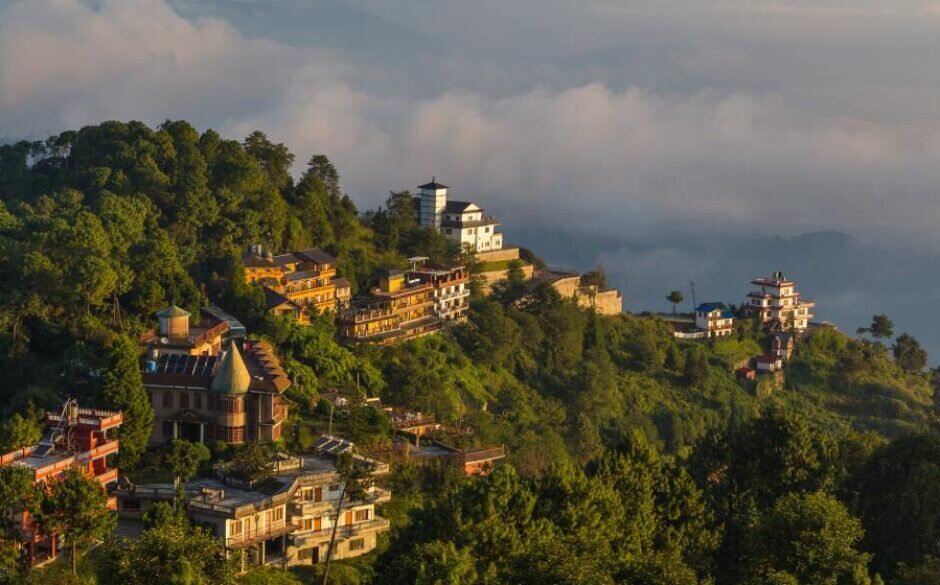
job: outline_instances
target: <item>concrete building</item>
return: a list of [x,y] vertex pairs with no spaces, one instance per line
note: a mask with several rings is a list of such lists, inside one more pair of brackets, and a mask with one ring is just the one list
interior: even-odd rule
[[[154,427],[150,441],[151,445],[159,445],[176,438],[183,438],[193,442],[208,443],[218,440],[233,443],[248,441],[273,441],[281,437],[281,428],[288,415],[288,405],[282,394],[291,384],[270,344],[264,341],[230,341],[223,352],[218,351],[215,337],[209,340],[186,335],[185,324],[189,318],[176,310],[172,316],[165,324],[161,319],[161,332],[174,330],[176,337],[156,337],[156,342],[145,343],[142,361],[142,378],[154,411]],[[221,330],[213,329],[213,335],[221,335]],[[205,349],[200,353],[194,353],[196,347]],[[164,344],[163,339],[177,340]],[[192,339],[188,346],[184,339]]]
[[814,302],[803,299],[801,294],[796,291],[795,283],[787,279],[782,272],[777,271],[770,277],[755,278],[751,283],[759,289],[749,293],[745,305],[749,312],[757,316],[766,327],[782,330],[791,330],[797,332],[804,332],[813,318],[812,310],[815,306]]
[[705,332],[704,338],[714,338],[732,335],[733,329],[734,315],[725,304],[718,302],[700,304],[695,310],[695,328]]
[[[100,482],[103,489],[118,480],[118,469],[108,467],[107,457],[119,451],[119,440],[108,435],[123,423],[122,412],[81,408],[76,400],[68,400],[60,412],[48,412],[46,416],[46,429],[39,443],[0,456],[0,466],[20,466],[28,469],[36,483],[45,484],[56,481],[67,469],[78,469],[85,475]],[[28,512],[23,512],[20,519],[21,525],[23,560],[29,567],[57,558],[59,548],[64,544],[56,534],[48,534]],[[113,510],[116,506],[116,499],[110,498],[108,504]]]
[[[368,481],[360,493],[345,496],[340,510],[339,501],[345,487],[343,478],[336,471],[335,456],[353,449],[353,444],[327,435],[316,442],[316,455],[299,457],[279,456],[273,463],[273,477],[260,485],[251,485],[220,468],[216,479],[199,479],[186,484],[187,513],[194,522],[205,527],[224,543],[227,552],[240,560],[242,568],[266,565],[280,567],[315,564],[324,561],[335,524],[337,535],[332,558],[337,560],[359,556],[375,549],[378,535],[389,529],[389,521],[376,514],[375,506],[390,500],[391,494]],[[117,491],[119,514],[128,517],[138,517],[159,501],[172,501],[175,492],[173,484],[148,484],[123,487]],[[387,473],[388,465],[355,455],[355,463],[368,469],[372,477]]]
[[309,309],[321,313],[328,311],[339,312],[347,307],[351,296],[351,284],[348,279],[337,277],[336,259],[319,249],[309,249],[276,256],[256,245],[243,257],[246,282],[260,285],[264,288],[266,307],[271,314],[293,316],[302,324],[309,323]]
[[417,206],[417,217],[420,225],[439,229],[445,237],[460,244],[461,248],[473,252],[483,252],[503,249],[503,235],[497,229],[499,222],[494,217],[486,215],[483,208],[472,202],[448,200],[449,187],[433,180],[429,183],[418,187]]
[[369,296],[355,300],[350,309],[340,314],[338,322],[340,336],[346,342],[355,344],[362,343],[388,345],[441,331],[443,323],[435,311],[435,284],[406,276],[404,272],[394,269],[385,271],[381,277],[379,287],[372,290]]
[[446,323],[452,322],[457,323],[466,321],[469,308],[469,273],[463,265],[449,265],[425,263],[421,265],[417,265],[407,274],[410,279],[431,284],[433,288],[434,312],[437,317]]

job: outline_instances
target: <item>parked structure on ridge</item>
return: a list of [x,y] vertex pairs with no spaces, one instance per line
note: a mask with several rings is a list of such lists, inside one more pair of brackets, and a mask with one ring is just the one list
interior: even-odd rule
[[484,209],[472,202],[447,200],[449,188],[433,179],[431,182],[418,187],[417,208],[417,218],[421,226],[438,228],[446,238],[458,243],[464,249],[473,252],[481,252],[503,249],[503,235],[496,229],[499,224],[495,217],[485,215]]
[[142,378],[154,411],[154,427],[150,441],[151,445],[158,445],[176,438],[183,438],[193,442],[207,443],[218,440],[233,443],[248,441],[273,441],[281,437],[281,428],[288,415],[288,405],[282,394],[291,384],[271,345],[264,341],[231,341],[221,350],[221,336],[228,326],[226,322],[208,329],[211,334],[187,335],[189,313],[171,308],[160,311],[160,329],[156,334],[143,337]]
[[767,327],[782,330],[805,331],[814,316],[811,311],[815,306],[814,302],[803,299],[801,294],[796,291],[795,283],[785,278],[783,272],[777,271],[772,276],[756,278],[751,283],[760,289],[749,293],[745,307],[749,312],[753,314]]
[[[56,481],[67,469],[78,468],[83,474],[100,482],[103,489],[118,479],[118,469],[108,467],[107,456],[116,454],[119,449],[119,440],[109,436],[109,432],[119,427],[123,421],[122,412],[81,408],[76,400],[67,400],[60,412],[48,412],[46,416],[46,429],[39,443],[0,456],[0,466],[18,465],[29,469],[35,482],[41,484]],[[22,541],[26,563],[31,566],[55,559],[62,544],[57,535],[47,533],[28,512],[23,512],[21,519]],[[108,502],[110,508],[115,510],[116,502],[112,497]]]
[[[317,564],[325,559],[334,526],[338,524],[332,558],[337,560],[362,555],[376,548],[378,534],[389,529],[389,522],[375,513],[375,505],[389,501],[392,494],[367,482],[360,494],[346,495],[340,510],[339,501],[345,487],[343,478],[336,470],[335,456],[353,450],[353,443],[327,435],[315,443],[316,455],[299,457],[279,456],[273,463],[273,478],[256,485],[236,477],[220,468],[217,479],[198,479],[185,485],[187,515],[196,523],[205,527],[224,543],[227,553],[239,558],[243,570],[250,565],[267,565],[284,567]],[[119,515],[137,518],[159,501],[172,501],[176,491],[172,484],[148,484],[123,487],[117,491]],[[354,463],[368,469],[371,476],[387,473],[389,465],[354,455]]]
[[733,331],[734,316],[732,312],[724,303],[716,302],[700,304],[695,310],[695,328],[705,332],[704,337],[709,338],[722,337],[730,335]]
[[351,284],[348,279],[337,277],[336,259],[319,249],[309,249],[275,256],[257,244],[244,256],[245,278],[248,283],[261,285],[264,289],[266,308],[271,314],[293,316],[302,324],[309,323],[309,309],[321,313],[328,311],[339,312],[348,306],[351,294]]
[[369,296],[356,299],[350,309],[340,314],[338,321],[340,336],[347,342],[386,345],[434,333],[442,329],[442,321],[435,312],[435,285],[431,282],[407,276],[402,270],[392,269],[382,272],[379,287],[372,289]]

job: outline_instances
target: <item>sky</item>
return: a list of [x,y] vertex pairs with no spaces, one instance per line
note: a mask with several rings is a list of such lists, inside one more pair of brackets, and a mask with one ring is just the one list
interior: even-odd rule
[[138,119],[152,124],[179,118],[239,139],[256,128],[289,145],[301,163],[314,153],[326,153],[341,170],[344,188],[362,209],[376,207],[390,190],[413,188],[434,176],[452,187],[454,197],[474,199],[504,219],[507,241],[533,246],[552,262],[584,270],[601,261],[633,310],[665,309],[664,293],[695,280],[702,293],[739,303],[753,275],[784,268],[820,303],[820,315],[852,330],[874,312],[887,312],[940,352],[940,336],[925,318],[940,299],[940,208],[937,195],[940,175],[940,0],[267,0],[0,0],[0,139],[36,138],[108,119]]

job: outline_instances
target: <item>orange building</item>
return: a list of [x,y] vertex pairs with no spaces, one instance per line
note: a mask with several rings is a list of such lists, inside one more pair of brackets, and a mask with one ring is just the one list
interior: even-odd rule
[[442,320],[435,312],[435,284],[416,278],[407,278],[401,270],[389,270],[382,275],[379,287],[372,290],[369,297],[357,300],[350,309],[342,313],[338,320],[341,337],[348,342],[387,345],[437,332],[442,328]]
[[337,312],[348,307],[351,294],[351,285],[349,280],[337,277],[336,259],[321,250],[311,249],[275,256],[256,245],[244,257],[246,282],[263,286],[267,311],[277,315],[292,315],[302,324],[309,323],[308,309],[320,313],[331,311]]
[[[48,412],[46,418],[47,429],[39,443],[0,456],[0,466],[16,465],[24,467],[31,471],[34,482],[45,485],[58,479],[67,469],[78,468],[88,477],[97,479],[104,487],[118,479],[117,468],[108,468],[107,457],[119,451],[119,439],[109,437],[108,432],[120,426],[123,420],[121,412],[80,408],[76,400],[69,400],[63,406],[61,413]],[[31,566],[57,557],[59,543],[56,534],[46,534],[28,512],[22,512],[22,530],[25,561]],[[116,509],[116,501],[112,497],[108,502],[110,509]]]

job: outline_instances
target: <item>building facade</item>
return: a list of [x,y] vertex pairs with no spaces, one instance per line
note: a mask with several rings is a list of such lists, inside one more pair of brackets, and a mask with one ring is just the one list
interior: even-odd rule
[[815,303],[802,298],[801,294],[796,291],[795,283],[785,277],[783,273],[778,271],[773,276],[756,278],[751,283],[759,288],[749,293],[746,303],[747,310],[753,314],[767,327],[782,330],[791,330],[797,332],[805,331],[814,317],[812,313]]
[[446,238],[459,244],[462,249],[474,252],[484,252],[503,249],[503,234],[497,230],[499,223],[494,217],[486,215],[481,207],[472,202],[448,200],[449,187],[439,183],[434,178],[431,182],[418,187],[417,214],[420,225],[439,229]]
[[[340,507],[340,498],[346,486],[335,466],[334,453],[351,449],[351,443],[332,437],[323,437],[316,443],[317,455],[307,457],[279,457],[274,463],[274,475],[261,489],[220,471],[216,479],[200,479],[186,484],[187,513],[194,522],[204,527],[223,542],[228,553],[241,560],[243,570],[256,564],[283,567],[315,564],[324,561],[335,526],[337,534],[332,557],[337,560],[359,556],[375,549],[378,535],[389,529],[389,521],[376,514],[375,505],[389,501],[391,493],[375,486],[371,480],[354,495],[346,494]],[[159,501],[171,501],[175,495],[172,483],[121,487],[117,492],[119,514],[129,517],[138,517]],[[357,465],[367,466],[373,476],[387,473],[388,465],[356,456]]]
[[264,287],[266,307],[271,314],[294,316],[301,324],[309,323],[309,311],[320,313],[328,311],[338,312],[348,307],[351,294],[351,284],[348,279],[337,277],[336,259],[319,249],[311,249],[275,256],[256,245],[243,258],[246,282]]
[[731,335],[733,331],[734,315],[727,306],[722,303],[704,303],[695,308],[695,328],[705,332],[704,337],[709,338],[725,337]]
[[411,270],[408,275],[410,279],[430,284],[432,288],[434,314],[445,323],[466,321],[469,308],[469,273],[464,266],[456,265],[430,264],[426,263]]
[[[142,379],[154,411],[154,427],[150,441],[151,445],[159,445],[180,437],[192,442],[209,443],[219,440],[231,443],[250,441],[273,441],[280,438],[283,424],[288,415],[288,403],[282,395],[291,384],[271,345],[264,341],[232,341],[221,351],[215,350],[215,342],[208,343],[209,349],[198,355],[192,352],[196,342],[188,348],[179,336],[173,344],[163,344],[164,337],[157,337],[155,342],[143,344]],[[184,325],[161,322],[161,331],[174,327],[179,335]],[[181,313],[170,319],[185,319]]]
[[372,290],[370,296],[354,301],[350,309],[340,314],[338,322],[340,336],[346,342],[355,344],[362,343],[388,345],[441,331],[442,322],[435,312],[435,286],[430,282],[425,282],[417,278],[408,278],[401,270],[388,270],[381,277],[379,287]]
[[[59,412],[48,412],[46,416],[46,429],[39,443],[0,456],[0,466],[21,466],[29,469],[36,484],[45,484],[54,481],[68,469],[78,469],[85,475],[100,482],[103,490],[118,479],[118,468],[109,468],[107,457],[119,452],[119,441],[109,435],[124,422],[121,412],[81,408],[76,400],[68,400]],[[21,512],[24,563],[32,566],[56,558],[61,544],[57,535],[47,533],[28,512]],[[110,498],[108,502],[110,508],[115,509],[117,500]]]

